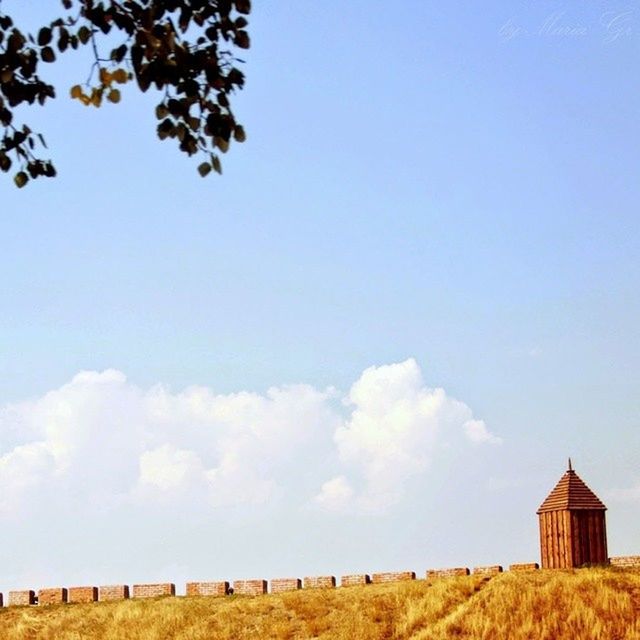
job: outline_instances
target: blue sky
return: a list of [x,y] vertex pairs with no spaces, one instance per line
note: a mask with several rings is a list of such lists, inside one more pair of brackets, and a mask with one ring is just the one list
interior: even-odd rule
[[[535,509],[560,476],[571,454],[577,471],[608,505],[610,554],[637,553],[637,514],[640,503],[640,406],[638,168],[640,94],[634,72],[640,45],[640,14],[625,3],[408,2],[393,12],[385,2],[257,2],[251,20],[252,47],[246,58],[247,85],[235,103],[249,139],[223,157],[224,176],[200,180],[193,163],[154,136],[153,99],[125,89],[121,104],[94,111],[66,98],[68,88],[87,77],[87,61],[78,56],[49,70],[61,97],[45,109],[25,111],[24,118],[45,134],[60,177],[18,190],[6,178],[0,186],[0,448],[5,474],[21,479],[5,506],[7,587],[34,581],[229,577],[404,568],[535,560],[538,554]],[[257,483],[274,491],[236,496],[217,482],[229,427],[245,444],[237,473],[257,463],[263,442],[231,407],[243,391],[250,395],[273,449]],[[86,522],[87,535],[58,559],[32,551],[52,507],[63,517],[50,535],[64,548],[77,519]],[[131,485],[109,486],[114,459],[98,448],[84,449],[88,435],[131,457]],[[410,418],[377,407],[374,376],[396,386],[393,407],[414,407]],[[35,26],[53,6],[4,0],[3,7]],[[331,486],[348,507],[325,510],[317,500],[325,481],[345,479]],[[72,489],[88,472],[85,464],[106,469],[84,496]],[[193,385],[216,398],[205,419],[194,407]],[[186,402],[189,408],[161,416],[148,405],[162,388],[162,407]],[[205,566],[196,550],[212,533],[224,554],[212,553]],[[402,462],[372,453],[371,443],[416,456]],[[443,388],[446,398],[432,414],[422,408],[432,389]],[[393,488],[380,485],[383,466],[413,468],[394,477]],[[397,418],[417,440],[389,441]],[[272,387],[286,394],[272,419],[268,390]],[[483,420],[484,437],[472,440],[464,424]],[[104,566],[86,565],[97,544],[104,548]],[[111,428],[105,415],[132,422],[131,432]],[[107,541],[124,530],[130,533],[126,551]],[[64,462],[64,448],[82,453],[83,466]],[[357,403],[346,404],[356,384],[367,390]],[[184,435],[194,423],[202,424],[198,437]],[[211,491],[231,495],[224,504]],[[15,452],[28,445],[31,458]],[[375,510],[364,504],[376,494]]]

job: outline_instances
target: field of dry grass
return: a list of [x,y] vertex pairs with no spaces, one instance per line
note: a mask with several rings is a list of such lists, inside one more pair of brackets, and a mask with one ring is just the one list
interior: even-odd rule
[[474,576],[395,584],[306,591],[255,597],[232,596],[223,598],[171,598],[43,607],[4,608],[0,612],[0,639],[5,640],[168,640],[229,640],[258,639],[288,640],[314,638],[329,640],[441,640],[453,638],[528,640],[640,640],[640,570],[594,569],[573,571],[540,571],[528,573],[505,573],[489,579]]

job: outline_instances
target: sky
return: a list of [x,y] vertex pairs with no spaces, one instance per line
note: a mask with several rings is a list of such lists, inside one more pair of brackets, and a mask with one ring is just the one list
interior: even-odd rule
[[[247,83],[233,106],[248,135],[223,157],[224,176],[198,177],[195,162],[155,137],[154,97],[125,86],[121,103],[96,110],[67,99],[69,87],[86,79],[89,61],[79,53],[46,70],[60,97],[45,108],[24,109],[20,116],[45,136],[59,176],[17,190],[6,176],[0,183],[0,457],[1,589],[174,580],[180,593],[185,581],[403,570],[538,561],[537,508],[561,476],[571,455],[575,470],[607,505],[609,555],[640,554],[640,368],[639,89],[635,72],[640,48],[640,12],[627,2],[437,2],[409,0],[400,6],[375,0],[256,2],[250,21],[251,49],[243,57]],[[2,9],[33,30],[57,10],[57,3],[4,0]]]

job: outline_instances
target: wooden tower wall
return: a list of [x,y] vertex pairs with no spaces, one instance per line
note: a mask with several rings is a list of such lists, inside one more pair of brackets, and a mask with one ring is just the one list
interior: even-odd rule
[[541,566],[544,568],[565,568],[573,566],[573,561],[571,548],[569,531],[570,525],[570,515],[568,511],[550,511],[539,514],[541,553]]
[[608,555],[606,533],[605,511],[600,510],[558,510],[539,513],[541,553],[541,563],[543,568],[570,568],[579,567],[585,564],[603,564],[608,562]]
[[571,511],[571,520],[572,542],[574,558],[574,566],[581,566],[585,564],[607,564],[608,558],[606,531],[605,512],[593,510]]

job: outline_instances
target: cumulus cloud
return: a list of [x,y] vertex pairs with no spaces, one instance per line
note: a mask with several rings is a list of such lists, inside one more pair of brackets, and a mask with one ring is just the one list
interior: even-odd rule
[[19,423],[24,438],[33,440],[0,450],[0,511],[6,512],[35,503],[45,490],[62,495],[73,495],[74,504],[85,503],[103,508],[126,502],[155,501],[162,502],[187,495],[195,496],[209,506],[264,502],[270,498],[295,458],[324,438],[328,442],[337,418],[328,401],[334,391],[319,391],[307,385],[294,385],[270,389],[264,394],[243,392],[218,396],[206,387],[192,387],[176,394],[160,384],[145,391],[128,382],[124,373],[109,370],[102,372],[81,372],[68,383],[36,400],[0,409],[0,434]]
[[205,477],[205,471],[200,457],[193,451],[178,449],[172,445],[166,444],[153,450],[143,452],[139,459],[139,466],[140,470],[139,481],[140,485],[154,488],[162,492],[169,492],[187,489],[192,485],[203,481]]
[[[143,390],[117,370],[79,372],[70,382],[33,400],[0,407],[0,513],[13,514],[52,500],[80,513],[83,509],[108,510],[124,504],[139,505],[195,504],[200,508],[219,508],[244,504],[262,504],[295,494],[294,506],[311,502],[323,510],[382,511],[401,499],[407,479],[426,471],[440,436],[457,432],[474,444],[500,442],[465,404],[448,396],[443,389],[426,387],[415,360],[366,369],[344,397],[334,389],[319,390],[307,384],[272,387],[264,393],[246,392],[219,394],[202,385],[175,392],[160,384]],[[333,475],[324,471],[332,465]]]
[[483,443],[502,444],[502,439],[489,432],[484,421],[471,419],[464,423],[463,428],[467,437],[470,441],[478,444]]
[[482,420],[474,420],[470,407],[447,395],[443,389],[425,386],[419,366],[413,358],[401,363],[367,368],[353,386],[344,402],[350,409],[349,417],[337,429],[334,436],[340,461],[363,487],[357,494],[343,475],[324,484],[316,501],[327,509],[341,510],[350,505],[361,511],[381,512],[401,498],[404,485],[409,478],[425,471],[429,465],[439,434],[461,431],[474,443],[499,443],[500,439],[490,434]]
[[330,511],[343,511],[350,505],[354,492],[351,486],[345,476],[338,476],[323,483],[320,493],[315,498],[315,502],[323,508]]

